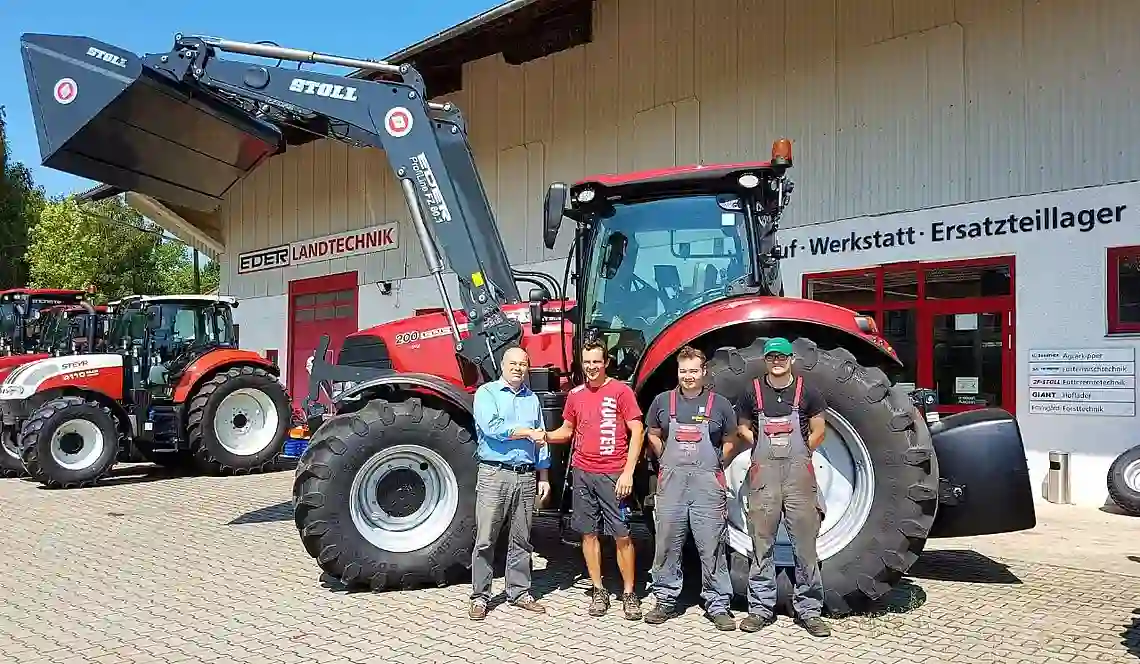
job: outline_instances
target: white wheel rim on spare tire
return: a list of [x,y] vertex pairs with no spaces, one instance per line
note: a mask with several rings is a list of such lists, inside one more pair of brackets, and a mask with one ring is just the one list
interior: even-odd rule
[[74,471],[86,469],[98,460],[104,452],[106,443],[103,433],[99,427],[89,420],[76,418],[63,422],[53,433],[50,443],[51,455],[54,461],[63,468]]
[[252,456],[264,450],[274,442],[279,421],[276,405],[270,396],[261,390],[253,388],[239,388],[224,397],[219,405],[214,418],[214,433],[220,445],[230,453],[240,456]]
[[1136,460],[1128,464],[1124,469],[1122,473],[1124,483],[1128,489],[1134,492],[1140,493],[1140,460]]
[[442,456],[430,449],[416,445],[397,445],[376,453],[365,462],[354,477],[349,497],[351,519],[358,532],[371,544],[386,551],[404,553],[419,550],[435,541],[445,533],[457,513],[459,502],[459,486],[454,472]]
[[[813,459],[820,493],[826,509],[817,544],[819,560],[824,561],[846,548],[864,528],[869,517],[874,498],[875,476],[870,454],[866,443],[851,424],[830,407],[825,413],[826,425],[825,439]],[[726,477],[730,491],[728,514],[729,520],[729,538],[731,547],[744,555],[752,552],[752,543],[746,526],[747,492],[746,482],[750,461],[750,451],[746,451],[735,458],[726,471]],[[790,547],[791,543],[782,521],[776,542],[776,547]]]

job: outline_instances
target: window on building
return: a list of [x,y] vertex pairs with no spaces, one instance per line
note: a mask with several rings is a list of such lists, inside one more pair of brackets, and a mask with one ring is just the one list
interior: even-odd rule
[[1140,246],[1110,247],[1107,252],[1108,262],[1107,306],[1108,314],[1108,334],[1133,333],[1140,333]]

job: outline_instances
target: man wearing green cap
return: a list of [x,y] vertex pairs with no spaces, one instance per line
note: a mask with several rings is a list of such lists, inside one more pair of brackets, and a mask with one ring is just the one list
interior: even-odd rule
[[813,636],[826,637],[831,632],[822,619],[823,589],[816,546],[822,515],[812,456],[824,439],[826,403],[822,395],[792,373],[793,346],[786,338],[773,337],[764,346],[765,375],[753,381],[738,405],[739,433],[741,439],[752,446],[747,498],[748,520],[754,550],[749,575],[749,615],[740,621],[740,630],[754,632],[773,623],[777,589],[773,547],[781,518],[785,517],[795,556],[795,581],[792,602],[797,621]]

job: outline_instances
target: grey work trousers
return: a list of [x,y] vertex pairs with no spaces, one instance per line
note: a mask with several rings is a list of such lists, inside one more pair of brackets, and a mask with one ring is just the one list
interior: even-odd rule
[[810,458],[794,457],[782,460],[763,460],[756,469],[748,497],[748,518],[754,549],[749,575],[748,594],[749,613],[769,617],[774,614],[777,590],[774,557],[774,544],[780,521],[783,516],[793,548],[795,561],[795,581],[792,601],[795,614],[802,619],[821,616],[823,604],[823,587],[816,545],[821,523],[818,507],[818,488]]
[[682,589],[682,550],[687,535],[691,531],[699,555],[702,571],[702,595],[707,613],[714,615],[728,611],[732,593],[731,580],[727,565],[727,494],[721,473],[704,470],[683,470],[663,468],[659,477],[654,516],[656,532],[656,542],[651,589],[659,605],[672,609]]
[[495,546],[505,521],[509,521],[509,541],[505,574],[507,601],[515,601],[530,591],[531,583],[533,545],[529,542],[537,487],[535,471],[521,473],[480,463],[478,470],[476,505],[476,537],[472,555],[472,599],[489,600],[492,586]]

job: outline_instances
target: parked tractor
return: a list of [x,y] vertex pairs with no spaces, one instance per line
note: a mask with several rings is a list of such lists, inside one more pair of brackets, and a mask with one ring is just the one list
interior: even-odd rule
[[84,298],[84,292],[76,290],[19,288],[0,291],[0,359],[9,356],[33,353],[39,342],[39,337],[42,324],[40,317],[44,308],[64,304],[76,304]]
[[240,350],[231,310],[238,304],[233,298],[183,295],[179,296],[133,296],[117,302],[115,319],[103,353],[49,357],[16,368],[0,384],[0,424],[8,436],[15,436],[24,467],[32,477],[48,487],[74,488],[93,484],[106,475],[117,461],[132,461],[137,456],[165,465],[191,465],[196,471],[217,474],[241,474],[268,470],[275,464],[291,420],[291,405],[275,364],[250,351]]
[[[1016,531],[1036,525],[1022,437],[1013,416],[995,408],[951,416],[929,427],[905,391],[891,383],[899,358],[868,317],[828,304],[782,296],[777,225],[792,195],[790,141],[776,141],[770,161],[592,177],[573,186],[552,185],[546,197],[543,236],[552,249],[564,216],[574,221],[574,238],[563,279],[511,267],[468,144],[465,123],[454,105],[431,102],[415,67],[214,38],[177,36],[170,51],[141,56],[85,37],[23,35],[23,54],[44,165],[194,209],[215,210],[229,188],[271,156],[318,135],[384,151],[399,184],[442,305],[438,311],[376,326],[347,337],[333,366],[325,362],[327,336],[314,356],[310,388],[311,440],[296,469],[293,497],[295,520],[302,544],[323,570],[351,587],[404,588],[456,579],[470,566],[477,470],[471,396],[478,385],[497,378],[505,350],[520,345],[531,353],[530,385],[542,399],[547,427],[558,427],[566,391],[582,377],[574,359],[586,338],[605,337],[611,351],[611,373],[632,386],[643,406],[674,381],[674,352],[687,343],[707,351],[715,389],[734,399],[761,370],[760,348],[769,334],[794,338],[796,368],[828,398],[828,435],[816,462],[828,513],[819,542],[829,610],[842,613],[884,595],[914,563],[928,538]],[[738,591],[750,549],[741,497],[742,459],[730,466],[732,568]],[[222,58],[227,53],[358,68],[380,80]],[[654,459],[639,465],[634,497],[646,518],[652,510]],[[565,446],[557,446],[551,493],[564,499],[545,508],[550,516],[565,514]],[[444,281],[445,260],[458,280],[459,304],[453,306]],[[321,408],[315,398],[334,382],[344,387]],[[792,562],[784,537],[778,561],[785,568]],[[534,285],[524,299],[517,284]]]
[[[80,300],[77,304],[66,304],[43,307],[39,312],[39,328],[35,340],[35,346],[25,354],[0,356],[0,382],[18,366],[53,356],[82,354],[93,351],[97,353],[105,342],[110,322],[110,311],[108,306],[93,306],[88,302]],[[16,431],[0,428],[0,477],[18,477],[24,475],[24,467],[18,449]]]

